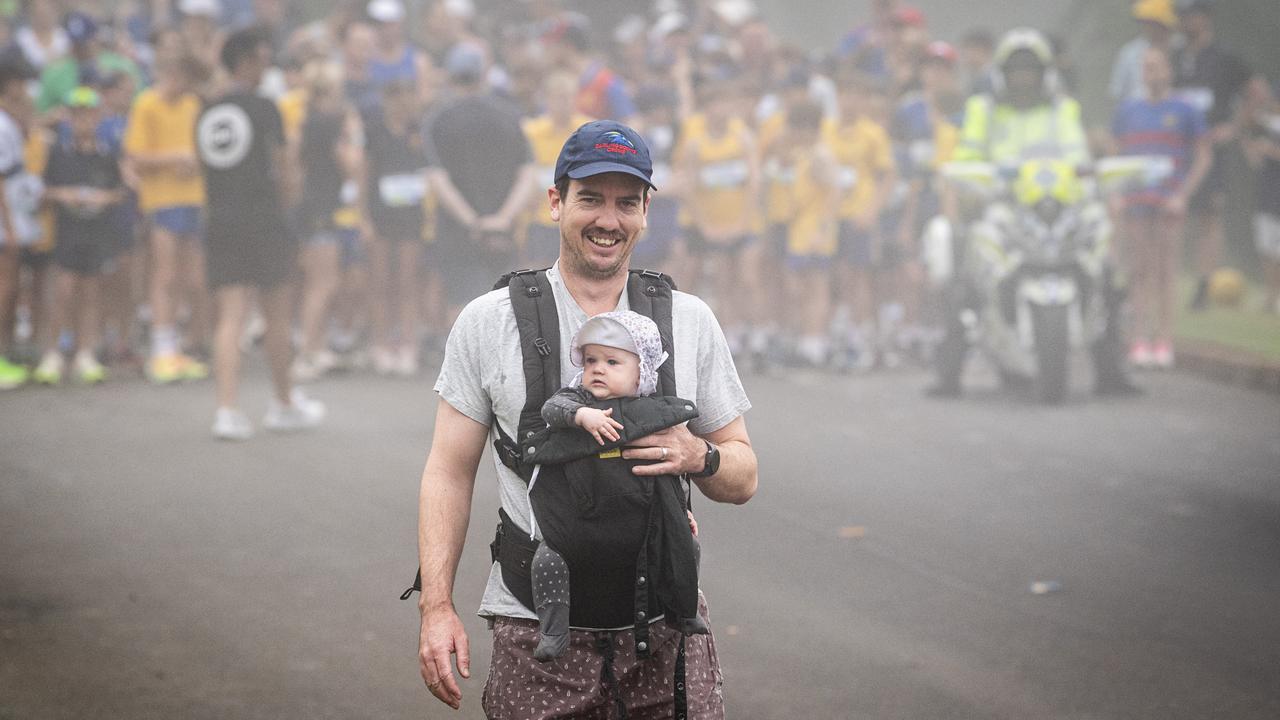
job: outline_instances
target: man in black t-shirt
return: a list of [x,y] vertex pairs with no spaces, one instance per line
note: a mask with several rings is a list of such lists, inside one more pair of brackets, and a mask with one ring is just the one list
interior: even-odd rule
[[1209,136],[1214,150],[1212,167],[1188,205],[1190,236],[1199,280],[1191,310],[1201,310],[1207,307],[1208,277],[1222,261],[1224,241],[1223,214],[1226,202],[1225,148],[1234,138],[1236,133],[1232,115],[1234,107],[1252,73],[1244,61],[1224,48],[1216,39],[1212,14],[1214,10],[1212,0],[1195,0],[1179,13],[1186,42],[1174,56],[1175,94],[1205,114],[1210,128]]
[[484,89],[485,63],[483,49],[465,42],[454,45],[446,59],[446,68],[455,96],[425,123],[424,149],[428,165],[428,177],[440,203],[433,255],[439,260],[447,298],[453,316],[464,304],[489,288],[495,278],[511,269],[516,260],[512,230],[516,216],[527,209],[536,174],[529,145],[521,127],[518,109]]
[[208,104],[197,121],[197,147],[204,173],[207,201],[207,264],[210,287],[215,291],[218,313],[214,358],[218,405],[213,428],[215,438],[238,441],[250,437],[254,429],[237,404],[240,357],[239,342],[255,289],[266,321],[264,343],[275,392],[263,422],[268,429],[286,431],[315,426],[324,418],[324,406],[291,387],[289,373],[292,351],[290,340],[293,291],[290,281],[296,262],[296,244],[286,225],[284,203],[289,194],[282,119],[274,104],[254,92],[270,63],[270,39],[259,29],[245,29],[230,36],[222,48],[222,61],[232,78],[232,90]]

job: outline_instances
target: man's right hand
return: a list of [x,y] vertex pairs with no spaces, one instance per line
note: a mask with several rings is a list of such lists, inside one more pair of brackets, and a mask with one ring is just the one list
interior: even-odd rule
[[459,710],[462,695],[456,679],[453,674],[451,656],[456,654],[459,675],[463,678],[470,678],[469,642],[462,624],[455,610],[451,606],[434,610],[424,610],[421,624],[419,658],[421,675],[430,692],[442,702]]

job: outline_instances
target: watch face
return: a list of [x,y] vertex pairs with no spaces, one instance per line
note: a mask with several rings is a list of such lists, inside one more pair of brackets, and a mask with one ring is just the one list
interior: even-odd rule
[[710,476],[717,472],[720,460],[720,456],[719,449],[708,441],[703,441],[707,443],[707,452],[705,458],[705,463],[703,471],[699,474],[703,476]]

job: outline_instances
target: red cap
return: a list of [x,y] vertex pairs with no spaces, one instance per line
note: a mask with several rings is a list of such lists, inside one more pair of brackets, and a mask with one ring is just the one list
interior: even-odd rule
[[957,52],[952,45],[944,41],[933,41],[928,44],[925,49],[925,58],[928,60],[939,60],[952,65],[956,62],[958,57]]
[[893,22],[898,25],[917,27],[924,27],[926,24],[926,18],[922,11],[917,8],[909,6],[904,6],[895,11],[893,15]]

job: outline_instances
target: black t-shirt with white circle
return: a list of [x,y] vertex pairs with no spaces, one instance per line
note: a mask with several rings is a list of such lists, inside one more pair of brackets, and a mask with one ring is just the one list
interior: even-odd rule
[[196,128],[196,142],[205,177],[209,226],[211,230],[220,225],[272,224],[282,222],[283,214],[276,180],[277,172],[272,163],[272,152],[284,144],[283,122],[275,104],[266,98],[243,92],[233,92],[208,104],[201,113]]

